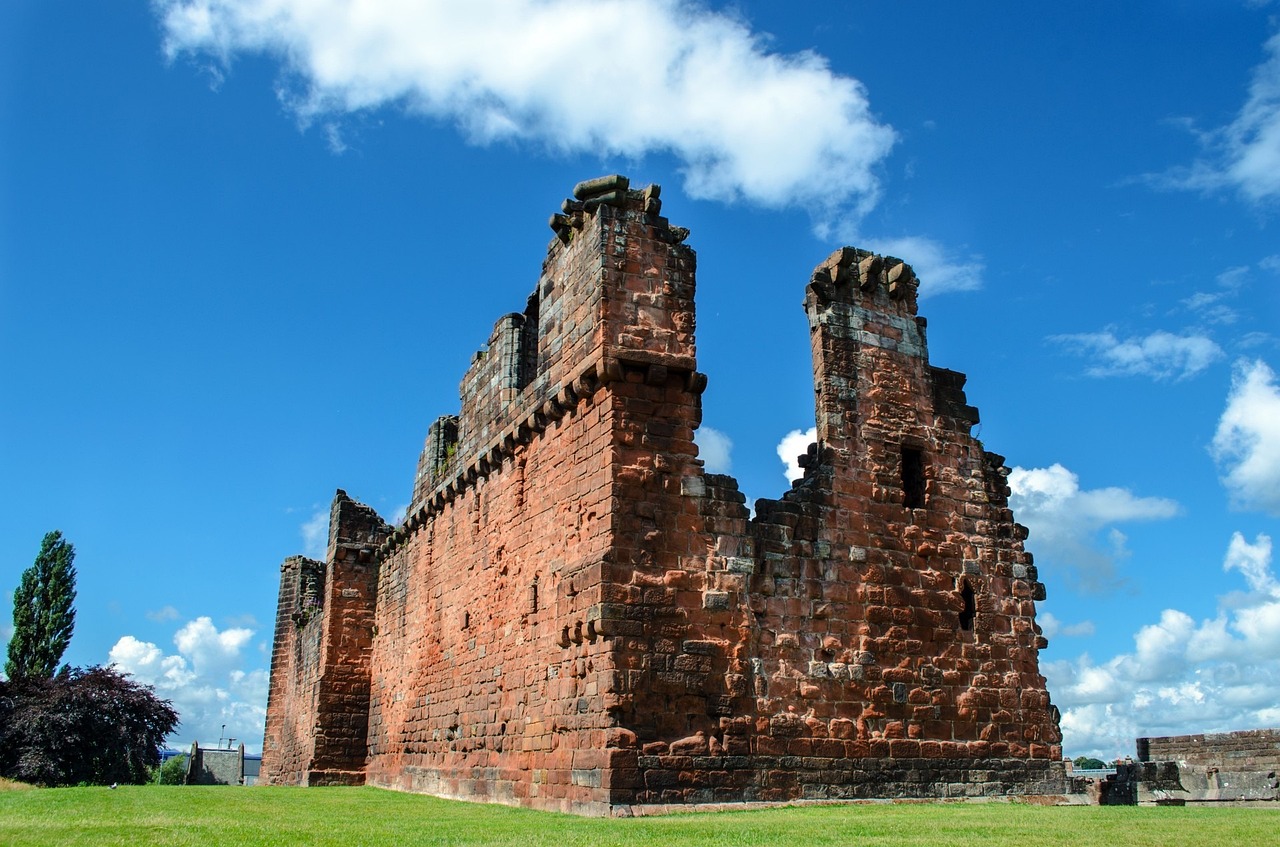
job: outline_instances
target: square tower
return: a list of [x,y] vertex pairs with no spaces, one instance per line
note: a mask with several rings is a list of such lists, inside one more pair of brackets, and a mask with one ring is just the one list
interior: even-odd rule
[[[1058,718],[1037,665],[1044,643],[1033,616],[1044,591],[1007,503],[1006,468],[969,433],[979,416],[963,395],[964,375],[930,366],[913,270],[900,260],[845,247],[817,266],[804,295],[813,348],[818,439],[804,458],[805,476],[777,500],[759,500],[753,518],[732,477],[706,473],[693,441],[707,380],[696,368],[693,250],[662,215],[657,185],[635,190],[617,175],[581,183],[550,222],[555,235],[526,308],[502,317],[462,380],[460,413],[432,424],[417,471],[409,514],[395,530],[371,519],[363,535],[373,547],[322,563],[285,563],[273,667],[263,779],[278,783],[352,781],[448,796],[597,814],[625,813],[638,806],[805,799],[1062,793]],[[320,573],[344,591],[323,590],[315,634],[293,619],[305,574]],[[356,664],[345,676],[308,659],[312,652]],[[342,737],[346,759],[326,758],[316,738]]]

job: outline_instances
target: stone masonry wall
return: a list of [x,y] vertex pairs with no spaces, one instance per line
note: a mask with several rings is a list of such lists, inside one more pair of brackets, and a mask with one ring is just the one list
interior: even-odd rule
[[922,320],[915,319],[915,281],[906,265],[845,247],[816,270],[806,301],[814,347],[819,440],[804,458],[806,477],[779,501],[761,500],[751,521],[732,478],[703,474],[691,441],[700,416],[694,392],[637,375],[614,390],[621,418],[619,499],[639,506],[620,515],[615,560],[605,580],[611,602],[602,608],[600,630],[616,637],[620,724],[635,733],[626,792],[615,793],[613,802],[651,804],[806,798],[1051,793],[1063,791],[1057,716],[1038,670],[1037,653],[1046,643],[1034,621],[1034,601],[1045,596],[1008,507],[1004,463],[968,435],[978,413],[964,401],[962,375],[928,366]]
[[373,616],[378,568],[373,555],[391,529],[368,507],[355,502],[339,489],[331,506],[329,543],[325,563],[294,556],[282,564],[261,777],[265,784],[363,784],[367,749],[369,667],[373,638]]
[[1174,761],[1184,768],[1200,769],[1213,768],[1230,771],[1280,771],[1280,729],[1260,729],[1213,734],[1205,734],[1165,737],[1138,738],[1137,743],[1138,760],[1146,762]]
[[[1137,750],[1142,778],[1137,801],[1172,799],[1185,803],[1280,803],[1280,730],[1275,728],[1222,733],[1137,739]],[[1151,773],[1172,773],[1176,778],[1157,785],[1150,777]]]
[[199,747],[198,743],[194,743],[191,750],[186,779],[186,784],[197,785],[245,785],[244,764],[244,744],[239,745],[236,749],[204,748]]
[[263,770],[274,782],[354,782],[593,814],[666,804],[807,798],[960,796],[1062,792],[1060,733],[1036,656],[1046,643],[1033,617],[1044,590],[1008,507],[1004,462],[969,435],[979,416],[964,396],[964,375],[930,366],[912,269],[898,260],[844,247],[817,267],[804,298],[813,346],[818,439],[803,459],[806,475],[778,500],[758,500],[753,518],[731,477],[705,473],[693,441],[707,379],[695,370],[693,252],[682,243],[688,232],[661,218],[657,186],[634,192],[621,176],[582,183],[550,223],[556,235],[526,309],[504,316],[462,380],[460,415],[440,418],[428,431],[406,521],[392,532],[367,510],[363,546],[332,547],[324,570],[323,632],[300,612],[316,563],[288,559],[282,578]]
[[603,565],[610,556],[617,514],[626,510],[616,499],[616,416],[610,389],[634,363],[692,379],[692,253],[658,214],[657,188],[636,192],[616,187],[612,203],[566,201],[563,223],[524,314],[504,317],[463,380],[455,440],[441,450],[450,419],[442,418],[427,436],[409,519],[387,547],[381,573],[370,729],[368,778],[371,783],[450,796],[524,803],[573,811],[598,810],[609,806],[613,726],[606,690],[614,653],[592,618],[601,603]]
[[316,704],[315,687],[318,682],[321,650],[322,622],[320,613],[326,564],[300,556],[287,558],[282,565],[274,637],[263,752],[262,775],[264,783],[283,784],[301,781],[314,753],[313,718]]
[[[605,458],[609,452],[607,411],[585,400],[451,498],[439,511],[426,517],[382,563],[377,622],[379,646],[374,662],[369,747],[369,783],[450,796],[567,807],[573,802],[596,799],[569,779],[572,768],[595,769],[604,763],[590,757],[603,748],[604,715],[599,708],[594,676],[609,660],[607,645],[583,629],[586,611],[599,589],[599,562],[607,546],[610,510]],[[561,646],[566,627],[572,640]]]

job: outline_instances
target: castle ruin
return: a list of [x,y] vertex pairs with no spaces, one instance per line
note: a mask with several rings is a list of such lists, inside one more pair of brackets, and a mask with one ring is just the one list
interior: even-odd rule
[[432,423],[417,467],[411,507],[398,528],[338,491],[324,562],[293,556],[282,565],[263,762],[263,782],[278,784],[361,784],[589,814],[620,814],[680,804],[817,799],[1055,794],[1064,791],[1058,718],[1037,663],[1045,642],[1034,617],[1045,591],[1009,509],[1005,462],[969,434],[979,417],[964,395],[965,375],[930,365],[912,268],[898,260],[845,246],[814,270],[804,297],[813,353],[817,438],[802,461],[805,476],[777,500],[759,499],[752,516],[732,477],[706,473],[693,440],[707,378],[697,370],[694,329],[695,253],[661,213],[658,186],[633,191],[623,176],[582,182],[550,222],[555,233],[536,286],[523,310],[503,316],[461,380],[461,412]]

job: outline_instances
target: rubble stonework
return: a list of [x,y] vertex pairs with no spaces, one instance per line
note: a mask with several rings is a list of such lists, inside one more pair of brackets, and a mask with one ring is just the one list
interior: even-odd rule
[[550,222],[555,236],[526,308],[501,318],[462,381],[460,415],[441,418],[429,428],[405,522],[393,529],[340,491],[334,503],[326,562],[292,558],[283,565],[263,765],[263,780],[279,784],[355,783],[602,815],[664,804],[1059,793],[1065,789],[1057,716],[1037,665],[1043,639],[1034,612],[1045,591],[1009,508],[1005,463],[969,434],[979,415],[964,397],[964,375],[930,366],[913,270],[900,260],[842,247],[817,267],[804,294],[814,357],[817,439],[803,459],[804,477],[778,500],[759,499],[752,517],[732,477],[706,473],[693,440],[707,378],[696,370],[694,323],[695,254],[661,214],[658,186],[636,191],[617,176],[583,183]]
[[1280,800],[1280,729],[1259,729],[1223,733],[1141,738],[1137,739],[1138,760],[1145,773],[1153,767],[1159,767],[1177,775],[1172,785],[1161,785],[1148,791],[1159,799],[1173,799],[1185,803],[1212,803]]
[[1139,738],[1136,743],[1139,761],[1176,761],[1181,767],[1220,768],[1236,771],[1269,771],[1280,770],[1280,729],[1258,729],[1223,733]]

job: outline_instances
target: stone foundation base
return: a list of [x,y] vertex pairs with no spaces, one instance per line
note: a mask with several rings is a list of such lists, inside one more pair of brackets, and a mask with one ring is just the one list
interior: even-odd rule
[[831,759],[791,756],[639,757],[640,777],[644,787],[634,790],[630,805],[712,804],[730,802],[784,802],[796,800],[856,800],[947,799],[1033,795],[1062,795],[1069,789],[1062,762],[1030,759]]
[[365,784],[365,774],[363,770],[314,770],[306,772],[306,780],[304,784],[308,786],[359,786]]
[[1055,794],[1051,795],[1018,795],[938,799],[934,798],[813,800],[796,800],[780,802],[751,801],[734,803],[623,805],[613,806],[608,814],[613,817],[637,817],[697,813],[709,813],[759,810],[788,807],[852,805],[1006,803],[1047,806],[1078,805],[1091,805],[1087,797],[1079,794]]
[[460,772],[424,767],[406,767],[393,774],[370,774],[368,785],[465,801],[496,803],[583,815],[616,817],[766,807],[802,803],[966,801],[1011,800],[1044,804],[1072,803],[1064,767],[1059,761],[1013,759],[959,760],[935,759],[872,759],[842,760],[781,756],[641,757],[639,770],[599,769],[591,780],[583,780],[576,771],[539,771],[532,780],[490,768],[470,768]]

